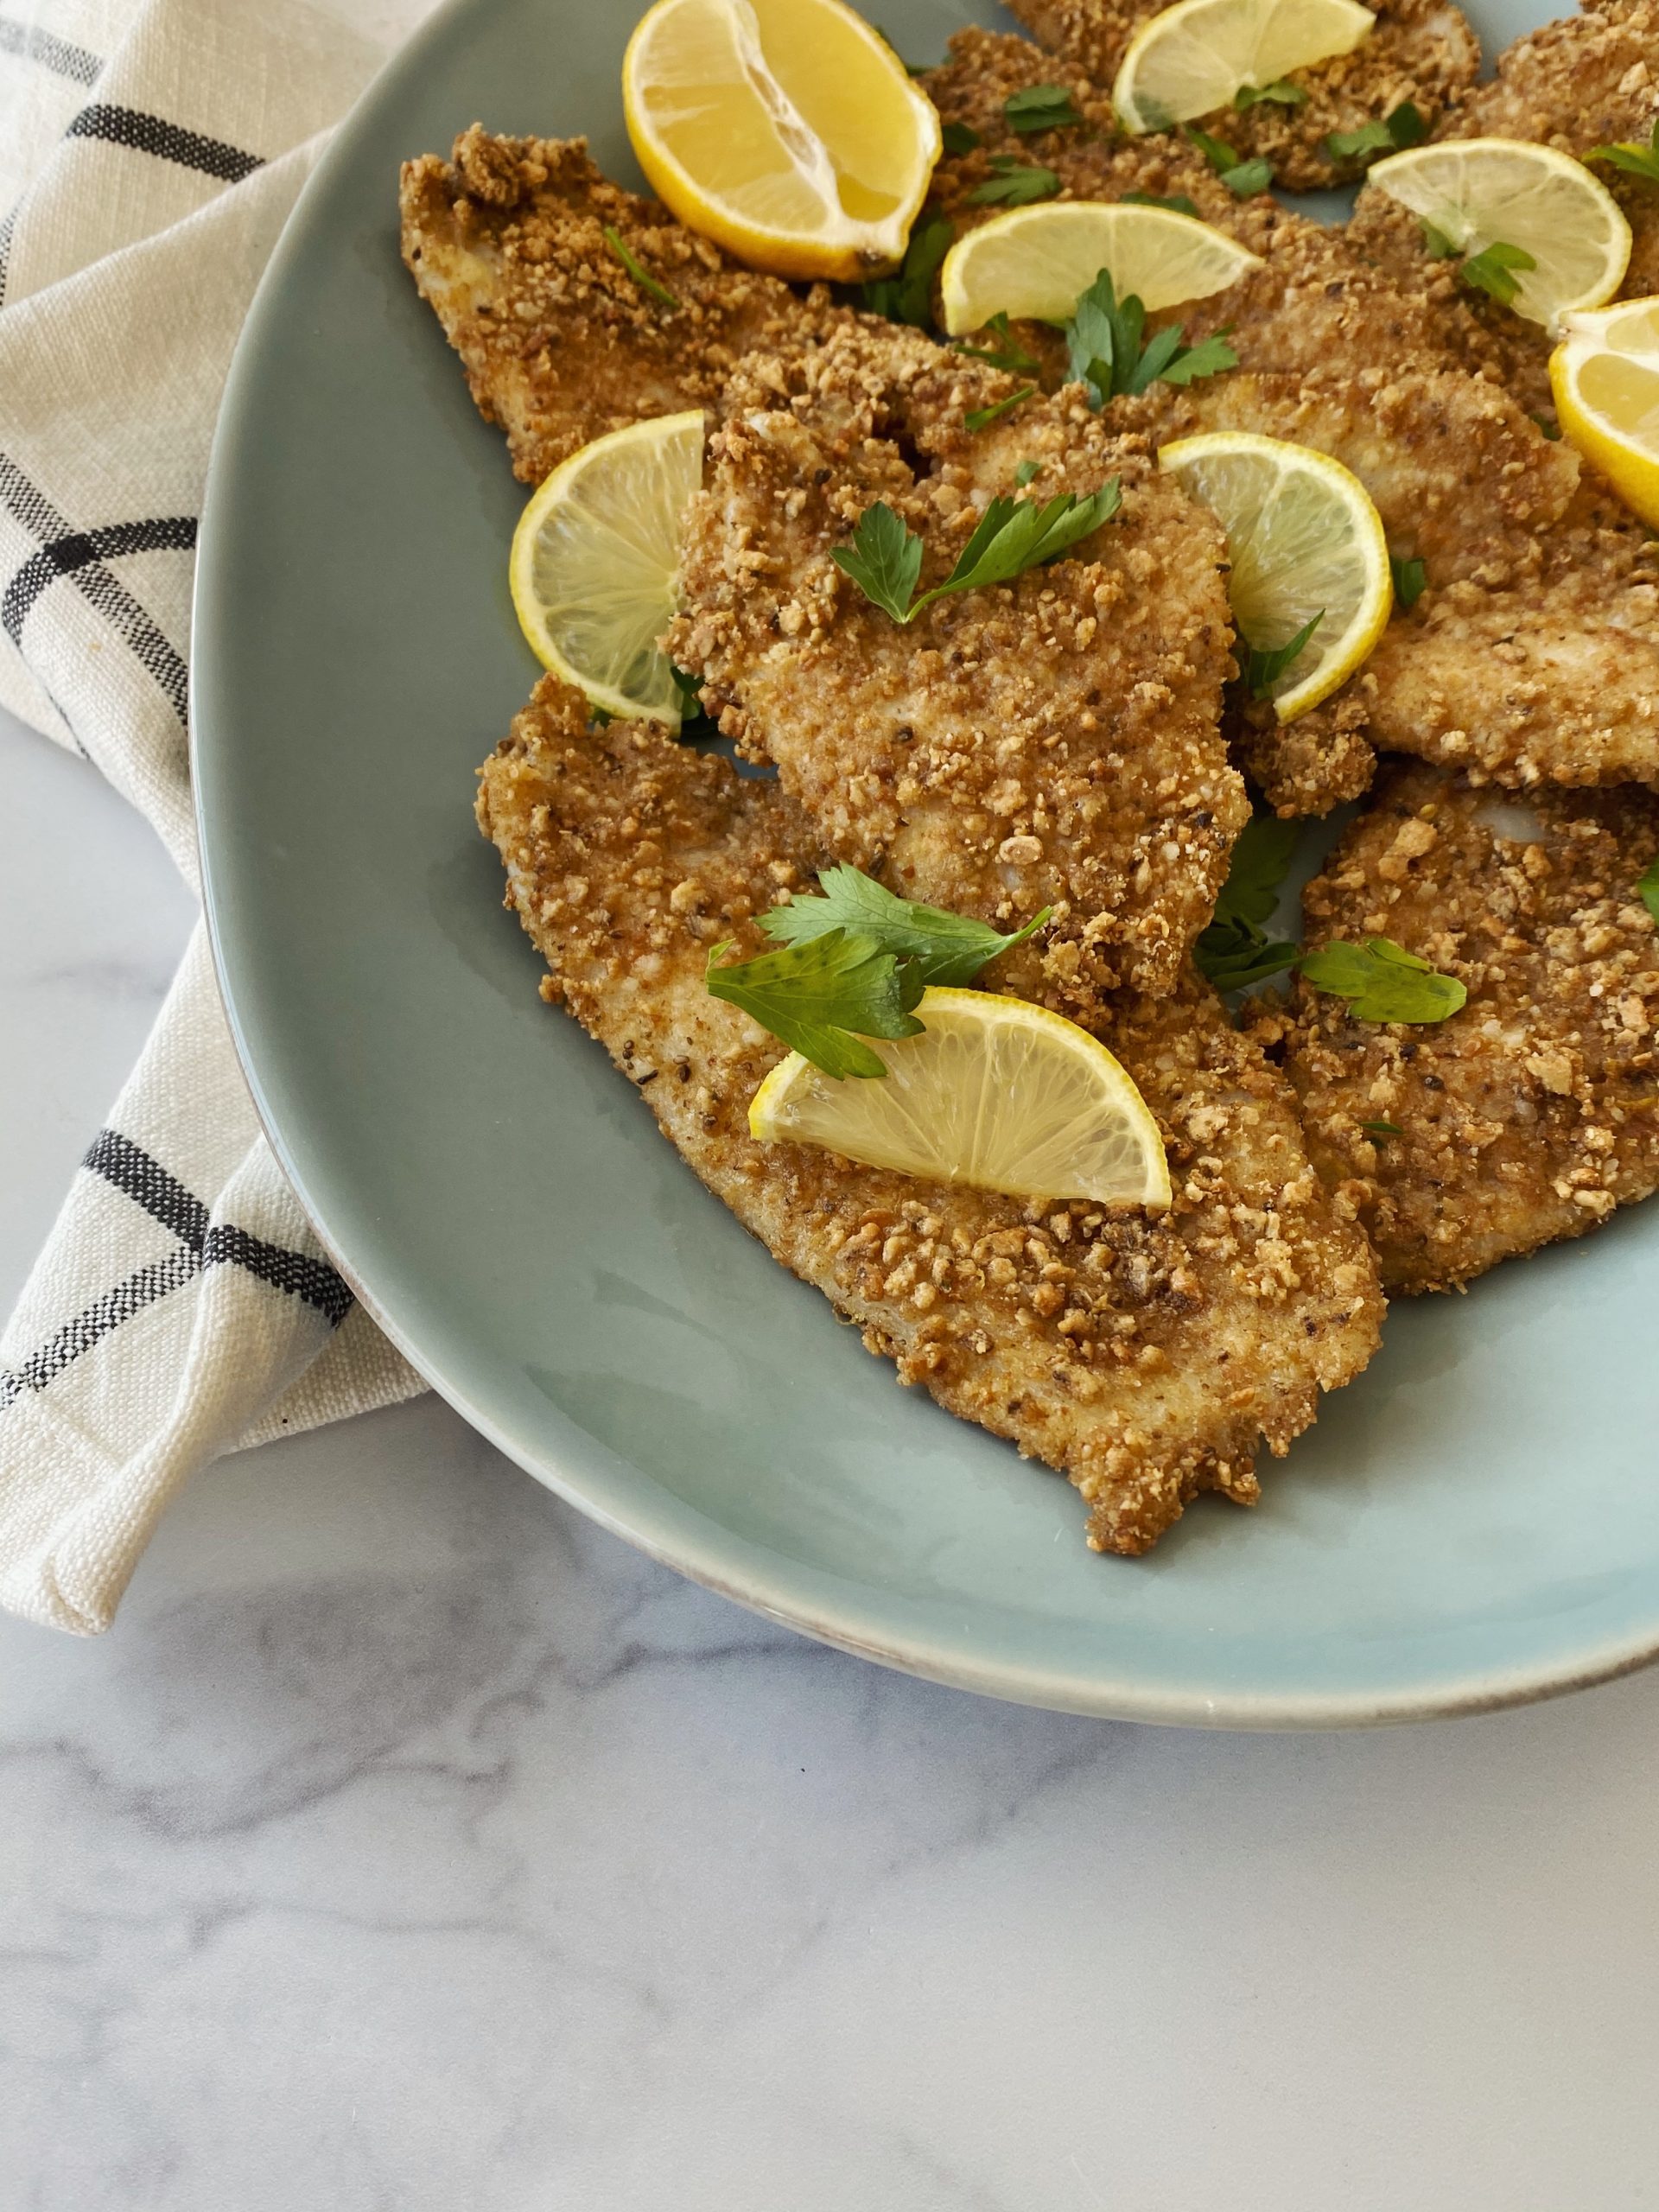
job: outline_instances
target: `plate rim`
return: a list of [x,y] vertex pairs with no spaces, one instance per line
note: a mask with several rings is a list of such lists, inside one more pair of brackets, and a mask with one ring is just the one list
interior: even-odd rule
[[311,214],[352,157],[358,132],[417,76],[456,18],[487,14],[493,0],[442,0],[388,57],[346,113],[296,197],[256,288],[226,374],[207,466],[192,594],[188,744],[206,924],[217,986],[236,1052],[261,1128],[327,1255],[369,1317],[432,1389],[496,1449],[586,1516],[644,1554],[749,1611],[828,1645],[902,1673],[1014,1704],[1121,1721],[1249,1732],[1351,1728],[1471,1716],[1572,1694],[1659,1662],[1659,1621],[1633,1636],[1611,1637],[1577,1655],[1467,1673],[1399,1689],[1284,1692],[1154,1688],[1143,1682],[975,1653],[970,1642],[883,1626],[851,1601],[830,1611],[805,1588],[814,1572],[728,1529],[721,1541],[700,1542],[665,1525],[674,1515],[624,1509],[606,1494],[605,1445],[594,1438],[588,1465],[570,1466],[550,1451],[535,1449],[445,1371],[445,1363],[392,1319],[334,1226],[274,1111],[261,1074],[259,1048],[244,1018],[222,922],[228,888],[212,825],[202,714],[216,649],[212,576],[232,496],[227,488],[251,410],[247,388],[289,269],[303,253]]

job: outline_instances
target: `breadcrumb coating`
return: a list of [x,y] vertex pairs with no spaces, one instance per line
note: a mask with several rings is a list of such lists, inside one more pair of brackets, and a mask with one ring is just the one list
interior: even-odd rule
[[[1470,86],[1452,103],[1435,135],[1440,137],[1505,137],[1547,143],[1581,159],[1599,143],[1647,141],[1659,110],[1659,0],[1616,0],[1548,24],[1514,42],[1499,56],[1492,81]],[[1456,264],[1429,259],[1418,219],[1374,188],[1361,194],[1350,228],[1354,246],[1439,311],[1444,337],[1463,365],[1503,385],[1528,411],[1554,420],[1547,365],[1553,341],[1547,330],[1460,283]],[[1659,292],[1659,189],[1602,162],[1592,170],[1611,191],[1631,225],[1634,249],[1619,296],[1636,299]]]
[[585,703],[549,676],[480,774],[478,818],[507,868],[507,899],[550,968],[541,988],[604,1045],[687,1162],[784,1265],[820,1288],[907,1382],[1067,1475],[1088,1504],[1087,1542],[1098,1552],[1144,1553],[1201,1490],[1253,1503],[1259,1444],[1280,1454],[1315,1415],[1319,1395],[1357,1374],[1376,1345],[1382,1307],[1371,1255],[1358,1229],[1338,1220],[1304,1148],[1289,1087],[1195,977],[1168,999],[1126,1001],[1105,1034],[1160,1120],[1169,1145],[1176,1201],[1166,1216],[1018,1200],[861,1166],[809,1147],[757,1145],[747,1135],[747,1104],[783,1049],[737,1008],[709,996],[702,980],[709,949],[728,937],[744,958],[765,948],[753,917],[809,880],[823,857],[811,824],[777,782],[741,779],[728,765],[638,722],[587,729]]
[[[1210,914],[1249,804],[1218,729],[1223,687],[1233,667],[1218,526],[1157,470],[1143,441],[1116,438],[1074,387],[1054,399],[1033,395],[995,423],[973,431],[964,417],[1017,391],[1015,381],[891,325],[848,326],[813,353],[748,358],[728,385],[702,492],[691,511],[682,580],[683,613],[669,635],[674,658],[702,680],[704,699],[752,758],[771,758],[830,850],[913,895],[1009,928],[1052,904],[1055,916],[1016,987],[1084,1013],[1116,988],[1169,990]],[[872,603],[830,558],[879,499],[924,538],[923,590],[944,580],[993,495],[1017,496],[1020,461],[1041,464],[1027,495],[1036,501],[1121,482],[1120,514],[1055,563],[938,602],[906,626]]]
[[[1465,18],[1448,0],[1378,0],[1376,27],[1354,51],[1291,73],[1289,80],[1307,96],[1298,106],[1259,101],[1241,113],[1230,106],[1199,120],[1203,127],[1224,138],[1244,158],[1264,157],[1273,164],[1276,183],[1291,190],[1315,189],[1359,175],[1364,157],[1336,158],[1325,143],[1331,133],[1352,132],[1411,102],[1431,125],[1449,99],[1473,82],[1479,61],[1478,41]],[[1045,46],[1108,93],[1133,36],[1160,9],[1154,0],[1010,0],[1013,10]]]
[[1354,1020],[1341,1000],[1298,982],[1287,1012],[1263,1016],[1255,1033],[1280,1052],[1300,1096],[1310,1149],[1344,1216],[1362,1222],[1376,1245],[1386,1287],[1400,1293],[1458,1287],[1503,1259],[1582,1232],[1659,1187],[1658,933],[1636,885],[1659,850],[1659,797],[1629,786],[1594,792],[1537,790],[1522,804],[1418,764],[1392,770],[1304,896],[1309,942],[1386,935],[1467,985],[1466,1007],[1440,1025],[1380,1025]]
[[[734,362],[752,346],[810,342],[840,315],[821,288],[804,296],[778,279],[746,269],[654,203],[609,183],[589,160],[585,141],[493,137],[475,124],[456,140],[451,162],[429,156],[404,164],[400,191],[403,257],[461,359],[479,410],[506,432],[516,474],[533,484],[588,440],[639,419],[713,404]],[[613,229],[650,276],[673,295],[672,307],[652,297],[632,277],[604,233]]]

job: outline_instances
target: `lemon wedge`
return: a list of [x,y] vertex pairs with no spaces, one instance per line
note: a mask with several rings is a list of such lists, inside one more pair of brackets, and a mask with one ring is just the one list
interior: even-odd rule
[[1549,361],[1550,378],[1560,423],[1567,440],[1611,483],[1627,504],[1649,524],[1659,528],[1659,297],[1623,302],[1602,311],[1576,313],[1566,317],[1566,337]]
[[682,220],[754,266],[791,277],[855,280],[897,264],[942,148],[939,118],[886,41],[842,0],[658,0],[634,29],[623,64],[625,121],[640,164],[658,195]]
[[704,416],[693,410],[634,423],[583,446],[550,475],[530,500],[514,533],[508,573],[513,604],[527,641],[542,662],[609,713],[620,717],[652,717],[677,727],[683,709],[671,662],[657,644],[676,612],[683,517],[702,479]]
[[1287,723],[1330,695],[1369,655],[1387,624],[1394,601],[1387,543],[1378,512],[1358,479],[1332,459],[1312,448],[1249,433],[1220,430],[1178,441],[1161,448],[1159,460],[1191,495],[1215,511],[1225,531],[1230,566],[1229,593],[1244,660],[1249,648],[1268,651],[1285,645],[1315,616],[1319,623],[1306,647],[1268,687],[1279,721]]
[[1302,67],[1352,51],[1371,30],[1376,18],[1354,0],[1181,0],[1149,18],[1132,39],[1113,85],[1113,99],[1118,115],[1131,135],[1163,130],[1228,106],[1243,88],[1260,89]]
[[1262,264],[1259,257],[1220,230],[1175,211],[1130,204],[1083,201],[1048,203],[1008,211],[967,233],[950,248],[940,271],[945,327],[951,336],[978,329],[999,312],[1017,318],[1065,319],[1103,268],[1109,270],[1118,298],[1137,294],[1149,312],[1210,296]]
[[1454,140],[1408,149],[1374,162],[1367,181],[1420,217],[1459,253],[1472,256],[1501,241],[1529,254],[1536,266],[1510,271],[1518,289],[1511,304],[1516,314],[1554,329],[1568,312],[1599,307],[1613,296],[1624,277],[1632,246],[1630,225],[1609,191],[1582,163],[1548,145],[1502,138]]
[[1105,1046],[1067,1019],[1019,998],[968,989],[926,989],[916,1010],[923,1033],[879,1046],[888,1072],[884,1078],[842,1080],[826,1076],[796,1052],[780,1062],[758,1090],[749,1109],[750,1135],[761,1142],[789,1141],[821,1146],[866,1164],[940,1182],[965,1183],[1014,1196],[1168,1207],[1171,1187],[1164,1146],[1157,1123],[1129,1076]]

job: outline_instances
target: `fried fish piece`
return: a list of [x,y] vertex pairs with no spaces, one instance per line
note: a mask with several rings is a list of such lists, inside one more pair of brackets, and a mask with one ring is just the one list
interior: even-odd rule
[[766,948],[753,917],[810,880],[823,856],[812,825],[776,781],[750,779],[644,722],[588,728],[586,703],[549,676],[480,774],[478,819],[506,864],[507,899],[550,968],[541,989],[608,1049],[688,1164],[783,1264],[820,1289],[910,1384],[1066,1474],[1089,1503],[1088,1543],[1097,1551],[1143,1553],[1204,1489],[1254,1503],[1258,1444],[1280,1454],[1315,1415],[1319,1395],[1357,1374],[1376,1345],[1382,1307],[1370,1252],[1358,1230],[1338,1222],[1305,1152],[1289,1087],[1195,977],[1175,997],[1128,1001],[1106,1033],[1166,1131],[1174,1173],[1175,1205],[1161,1217],[1077,1204],[1036,1205],[857,1166],[810,1147],[757,1145],[747,1134],[747,1104],[782,1049],[742,1013],[705,991],[708,952],[728,938],[745,957]]
[[[849,325],[811,353],[751,357],[733,374],[702,493],[690,511],[682,578],[683,611],[669,634],[675,660],[702,679],[704,701],[753,758],[770,758],[836,857],[879,871],[894,889],[1008,927],[1052,905],[1055,916],[1017,987],[1085,1013],[1116,988],[1169,990],[1211,911],[1249,804],[1218,728],[1223,686],[1233,666],[1218,525],[1159,472],[1143,441],[1116,438],[1075,387],[1054,400],[1032,391],[996,422],[970,429],[968,417],[1018,392],[1014,381],[892,325]],[[993,496],[1018,497],[1020,463],[1035,464],[1032,501],[1121,484],[1121,512],[1053,563],[944,600],[904,624],[873,602],[831,557],[879,501],[924,539],[923,588],[948,573]]]
[[1466,1007],[1440,1025],[1382,1025],[1354,1020],[1341,1000],[1298,982],[1287,1013],[1265,1015],[1255,1033],[1280,1050],[1300,1097],[1310,1151],[1343,1210],[1363,1222],[1376,1245],[1386,1287],[1401,1293],[1458,1287],[1503,1259],[1582,1232],[1659,1186],[1658,932],[1637,886],[1659,851],[1659,795],[1628,786],[1593,792],[1538,790],[1519,803],[1417,764],[1393,769],[1304,896],[1309,942],[1386,936],[1466,983]]
[[[713,404],[734,362],[751,347],[812,342],[840,315],[822,288],[803,296],[779,279],[747,270],[657,205],[607,181],[588,156],[585,141],[493,137],[475,124],[456,140],[451,162],[429,155],[404,166],[400,194],[403,257],[461,359],[479,410],[506,432],[516,474],[534,484],[587,441],[636,420]],[[671,300],[661,299],[628,271],[616,240]]]
[[[1408,102],[1432,125],[1448,100],[1473,81],[1479,62],[1478,43],[1465,17],[1447,0],[1377,0],[1376,27],[1353,52],[1293,72],[1290,81],[1306,96],[1294,106],[1260,100],[1241,113],[1230,107],[1200,119],[1203,127],[1224,138],[1244,159],[1263,157],[1272,163],[1276,182],[1290,189],[1315,189],[1360,175],[1364,157],[1333,156],[1327,138],[1386,118]],[[1045,46],[1103,91],[1109,91],[1134,35],[1160,10],[1154,0],[1010,0],[1014,11]]]
[[[1544,26],[1516,41],[1499,56],[1493,80],[1468,87],[1452,102],[1436,134],[1440,137],[1505,137],[1547,143],[1581,159],[1599,144],[1647,141],[1659,113],[1659,0],[1614,0]],[[1361,194],[1350,229],[1355,247],[1437,308],[1444,337],[1466,367],[1502,382],[1528,410],[1554,420],[1547,368],[1553,340],[1548,331],[1459,283],[1456,264],[1429,258],[1418,219],[1373,188]],[[1641,298],[1659,291],[1659,188],[1599,162],[1589,166],[1618,200],[1631,226],[1634,247],[1620,296]]]

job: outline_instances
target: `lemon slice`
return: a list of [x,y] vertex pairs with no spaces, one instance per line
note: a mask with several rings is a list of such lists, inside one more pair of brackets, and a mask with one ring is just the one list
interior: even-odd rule
[[1610,481],[1636,513],[1652,526],[1659,527],[1659,297],[1625,302],[1599,312],[1576,313],[1567,317],[1565,340],[1550,358],[1550,378],[1562,430],[1573,445]]
[[885,40],[841,0],[658,0],[635,29],[623,63],[624,114],[635,152],[653,188],[680,219],[753,265],[791,277],[853,280],[898,263],[942,148],[939,118]]
[[657,644],[676,612],[684,513],[702,480],[704,416],[694,410],[635,423],[588,443],[556,468],[531,499],[515,531],[510,559],[509,586],[524,634],[543,663],[614,716],[654,718],[677,726],[683,709],[669,659]]
[[1516,314],[1555,329],[1568,312],[1598,307],[1611,298],[1623,280],[1632,247],[1630,225],[1608,190],[1582,163],[1549,146],[1491,137],[1448,141],[1392,155],[1371,165],[1367,181],[1426,221],[1458,251],[1471,256],[1501,240],[1531,255],[1537,266],[1511,272],[1519,289],[1511,304]]
[[1249,433],[1220,430],[1181,440],[1160,448],[1160,463],[1176,475],[1187,493],[1215,511],[1225,531],[1230,566],[1229,594],[1242,646],[1269,650],[1286,645],[1315,615],[1321,617],[1308,645],[1271,687],[1277,719],[1287,722],[1330,695],[1368,656],[1386,626],[1394,601],[1387,544],[1378,512],[1361,482],[1338,462],[1311,448]]
[[942,265],[941,280],[946,331],[955,336],[979,328],[998,312],[1017,318],[1066,319],[1102,269],[1109,269],[1119,299],[1135,294],[1151,311],[1209,296],[1231,285],[1249,270],[1262,265],[1259,257],[1211,226],[1174,211],[1135,205],[1081,201],[1052,202],[1010,211],[968,232],[953,245]]
[[1129,43],[1113,86],[1113,101],[1124,126],[1132,135],[1165,129],[1230,105],[1242,87],[1262,88],[1302,67],[1352,51],[1370,32],[1376,18],[1354,0],[1179,0],[1147,20]]
[[940,1182],[959,1182],[1018,1196],[1168,1207],[1171,1189],[1164,1145],[1156,1122],[1129,1076],[1105,1047],[1071,1021],[1021,999],[974,990],[936,988],[925,990],[916,1011],[923,1033],[880,1044],[886,1078],[841,1080],[826,1076],[796,1052],[781,1062],[758,1090],[749,1109],[749,1132],[759,1141],[791,1141],[821,1146],[861,1162]]

